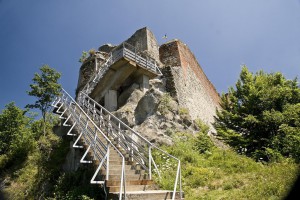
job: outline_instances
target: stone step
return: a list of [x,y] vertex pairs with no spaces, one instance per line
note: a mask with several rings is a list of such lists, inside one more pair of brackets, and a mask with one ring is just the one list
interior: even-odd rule
[[[127,193],[127,187],[126,189],[126,199],[129,200],[167,200],[172,199],[173,191],[165,190],[158,190],[132,191],[128,191]],[[119,191],[117,192],[111,192],[108,196],[108,200],[114,200],[119,199],[120,193],[119,195]],[[180,196],[179,192],[176,192],[175,197],[176,200],[182,199],[182,200],[184,199],[184,193],[182,194],[183,196],[183,198],[180,198]]]

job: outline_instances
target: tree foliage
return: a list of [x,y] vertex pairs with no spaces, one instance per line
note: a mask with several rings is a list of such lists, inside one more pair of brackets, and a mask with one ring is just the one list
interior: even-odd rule
[[5,167],[6,164],[12,160],[16,160],[24,158],[33,146],[33,135],[30,129],[30,125],[33,120],[25,115],[26,111],[21,109],[16,106],[14,102],[13,102],[6,105],[5,108],[0,115],[0,158],[1,156],[0,163],[0,168]]
[[40,109],[44,123],[44,134],[45,132],[45,128],[46,114],[50,108],[54,98],[60,94],[61,86],[58,82],[59,77],[60,78],[61,74],[48,66],[49,65],[44,65],[40,68],[41,74],[35,73],[34,76],[33,80],[33,84],[30,84],[31,90],[32,91],[27,91],[28,94],[37,98],[37,101],[33,104],[28,104],[27,107]]
[[282,156],[293,157],[300,161],[300,89],[297,83],[297,79],[292,80],[288,80],[280,73],[274,73],[268,74],[262,71],[260,71],[255,74],[249,72],[246,66],[243,66],[240,76],[236,84],[236,88],[230,87],[228,93],[222,95],[222,100],[221,105],[223,109],[217,112],[217,119],[215,125],[219,136],[239,152],[253,157],[259,159],[268,161],[273,159],[277,159]]

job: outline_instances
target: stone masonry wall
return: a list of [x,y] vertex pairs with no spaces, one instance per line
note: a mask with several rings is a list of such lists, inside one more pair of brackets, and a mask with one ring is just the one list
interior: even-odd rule
[[[78,94],[84,87],[88,82],[92,76],[96,73],[96,70],[98,70],[105,61],[108,57],[108,54],[103,52],[102,53],[98,52],[97,51],[96,55],[90,56],[83,62],[81,66],[79,72],[79,76],[76,91],[76,98]],[[95,59],[97,62],[97,67],[98,69],[96,69],[96,66]]]
[[218,105],[220,102],[220,98],[215,88],[209,80],[203,71],[201,67],[198,63],[194,55],[190,50],[187,45],[178,40],[177,43],[179,51],[181,63],[182,68],[183,66],[184,72],[187,71],[188,68],[192,70],[198,79],[209,97],[211,97],[213,100],[214,105]]
[[159,61],[159,46],[155,37],[153,33],[146,27],[145,27],[138,30],[128,39],[125,42],[130,44],[136,48],[136,51],[144,54],[149,56],[154,59],[154,60]]
[[[193,119],[199,118],[206,123],[210,124],[214,121],[214,117],[216,113],[216,108],[220,108],[219,107],[220,98],[214,87],[208,79],[201,68],[197,61],[195,57],[189,49],[185,44],[178,40],[174,40],[164,44],[160,48],[160,57],[161,61],[165,64],[165,68],[170,67],[172,76],[171,77],[175,87],[177,99],[180,106],[183,107],[188,108],[190,114]],[[211,130],[214,130],[211,124]],[[165,78],[169,79],[168,77]]]

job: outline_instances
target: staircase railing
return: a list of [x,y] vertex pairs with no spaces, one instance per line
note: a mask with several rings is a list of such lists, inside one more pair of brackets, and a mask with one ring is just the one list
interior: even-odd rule
[[[109,57],[105,63],[102,66],[98,67],[100,68],[96,67],[98,69],[96,72],[90,79],[84,87],[82,91],[89,95],[93,90],[94,88],[109,68],[109,67],[120,59],[124,57],[133,61],[139,65],[139,66],[152,72],[158,75],[159,76],[163,75],[162,74],[154,59],[148,56],[138,53],[135,47],[125,42],[118,46],[110,53]],[[97,66],[97,61],[95,58],[95,63]]]
[[[108,58],[104,64],[98,68],[99,67],[96,67],[97,69],[96,73],[92,76],[82,90],[83,91],[85,91],[85,93],[90,94],[99,81],[103,76],[106,72],[112,63],[112,55],[111,52]],[[95,65],[97,65],[97,59],[95,59]]]
[[161,175],[153,156],[152,150],[156,150],[160,152],[166,157],[173,159],[177,162],[177,168],[175,181],[173,195],[172,199],[174,199],[178,184],[179,182],[179,187],[180,197],[182,198],[181,171],[181,165],[180,160],[157,147],[151,143],[137,132],[132,129],[115,116],[102,106],[89,97],[86,93],[80,92],[78,99],[78,103],[92,119],[98,127],[106,132],[108,137],[115,142],[115,144],[121,148],[126,156],[137,163],[145,170],[149,173],[149,179],[152,179],[152,167],[154,167],[154,172],[155,170],[160,178]]
[[[104,181],[97,181],[95,180],[99,172],[102,167],[106,170],[106,176],[105,180],[109,180],[109,166],[110,148],[114,149],[118,153],[122,160],[122,165],[120,181],[120,194],[119,199],[122,200],[122,194],[124,194],[124,199],[126,199],[125,168],[125,158],[123,155],[107,136],[94,122],[89,116],[66,91],[62,88],[62,95],[56,98],[52,105],[56,109],[56,113],[60,114],[60,118],[65,119],[64,126],[69,126],[71,127],[66,135],[75,136],[79,135],[73,145],[74,148],[83,148],[83,146],[78,144],[80,139],[87,146],[86,150],[80,161],[82,163],[92,163],[96,162],[96,165],[99,161],[99,165],[92,178],[90,182],[93,184],[104,184]],[[90,160],[86,160],[87,155],[89,152],[93,152],[93,158]],[[76,128],[78,134],[70,133]]]

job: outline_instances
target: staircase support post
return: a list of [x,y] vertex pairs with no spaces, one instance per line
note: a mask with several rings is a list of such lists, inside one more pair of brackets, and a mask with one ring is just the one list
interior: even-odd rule
[[107,149],[107,157],[106,161],[107,159],[106,172],[106,180],[109,180],[109,167],[110,153],[110,144],[108,144]]
[[151,146],[149,146],[149,178],[151,181],[152,177],[152,168],[151,170],[152,162],[151,164],[152,160],[152,155],[151,150]]
[[104,99],[105,103],[104,101],[105,107],[109,112],[113,111],[117,110],[117,91],[115,90],[108,90],[106,94],[105,95]]

